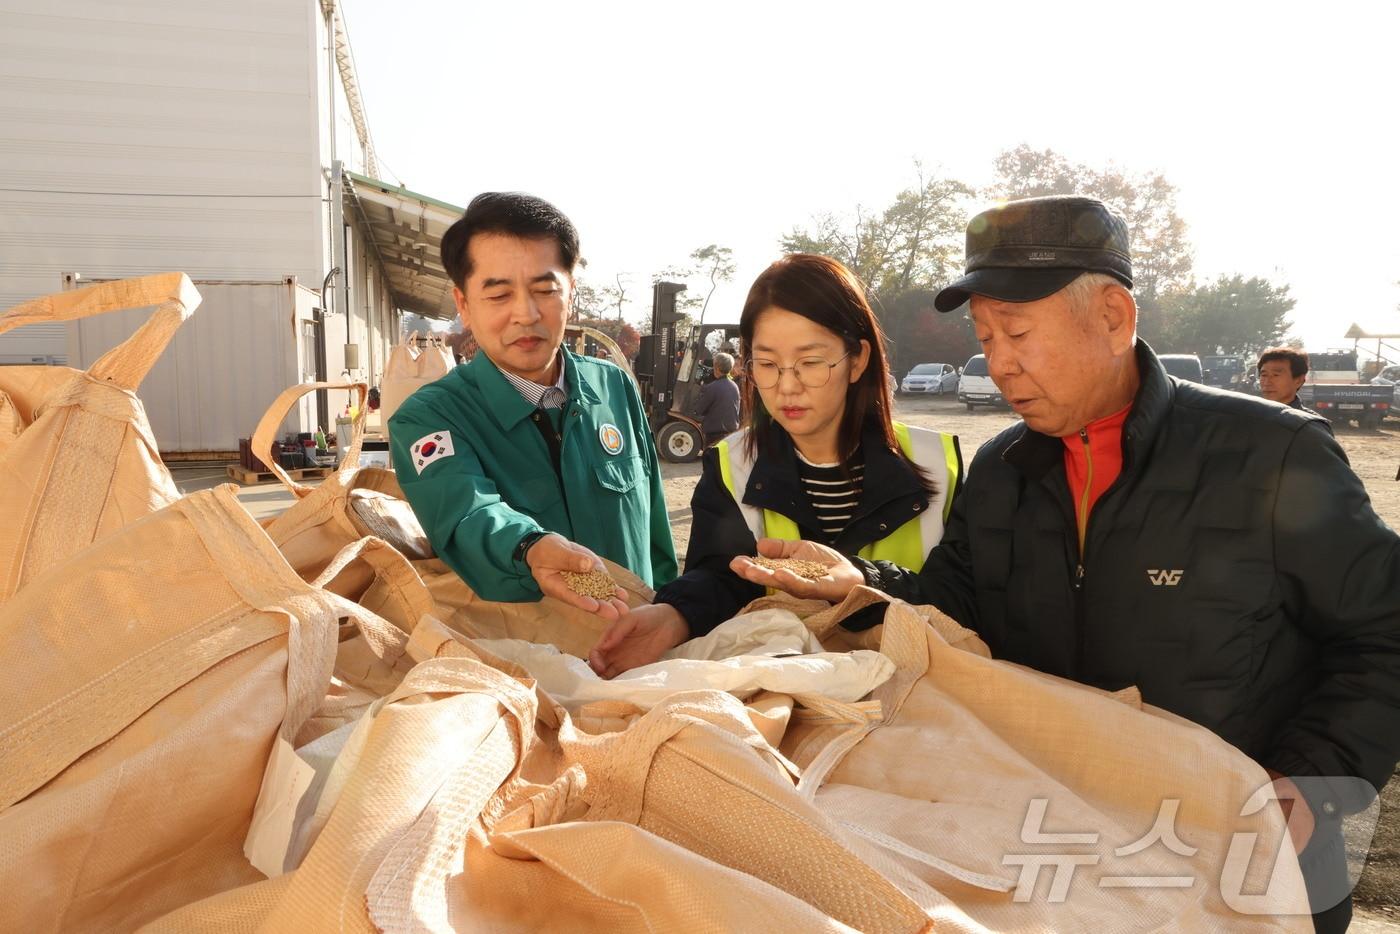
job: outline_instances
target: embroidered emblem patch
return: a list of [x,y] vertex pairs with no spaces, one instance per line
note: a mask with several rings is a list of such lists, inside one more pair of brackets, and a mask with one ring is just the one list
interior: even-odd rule
[[454,452],[450,432],[444,430],[427,435],[415,442],[411,448],[415,469],[419,475],[432,463],[452,456]]
[[610,423],[603,423],[599,429],[599,438],[604,451],[610,455],[617,455],[623,450],[624,444],[623,436],[617,427]]

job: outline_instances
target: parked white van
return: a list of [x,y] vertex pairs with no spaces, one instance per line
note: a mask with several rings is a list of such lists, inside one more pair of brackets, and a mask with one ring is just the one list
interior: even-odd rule
[[963,368],[958,386],[958,400],[966,404],[969,412],[973,411],[977,405],[1006,406],[1004,398],[990,377],[985,355],[979,354],[971,357]]

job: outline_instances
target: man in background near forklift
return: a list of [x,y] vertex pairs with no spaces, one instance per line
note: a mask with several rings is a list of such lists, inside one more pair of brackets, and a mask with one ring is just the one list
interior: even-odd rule
[[713,362],[714,378],[702,387],[696,406],[695,415],[700,418],[705,447],[709,449],[739,428],[740,402],[739,390],[731,375],[734,365],[734,357],[727,353],[719,352],[714,355]]
[[530,603],[549,595],[611,621],[628,612],[623,591],[601,601],[572,592],[561,573],[604,569],[599,556],[626,567],[654,588],[675,578],[677,565],[655,448],[636,385],[625,371],[610,362],[573,353],[563,344],[579,256],[578,232],[570,220],[550,203],[522,193],[486,193],[476,197],[443,237],[441,252],[459,314],[479,348],[474,358],[409,397],[390,420],[392,455],[400,485],[439,557],[484,600]]

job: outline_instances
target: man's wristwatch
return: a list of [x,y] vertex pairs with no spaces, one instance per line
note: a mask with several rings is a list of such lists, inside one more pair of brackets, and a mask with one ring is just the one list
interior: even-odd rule
[[526,555],[529,549],[542,538],[551,533],[541,530],[536,530],[525,535],[517,545],[513,553],[513,559],[523,564],[526,563]]

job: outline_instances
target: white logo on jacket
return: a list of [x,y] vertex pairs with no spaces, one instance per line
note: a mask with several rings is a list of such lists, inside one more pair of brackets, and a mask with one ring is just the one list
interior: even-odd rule
[[599,435],[600,443],[606,453],[615,456],[623,451],[624,443],[623,436],[617,426],[611,423],[603,423],[599,429]]
[[1162,570],[1154,569],[1150,569],[1146,571],[1150,582],[1155,586],[1177,586],[1184,574],[1184,569]]
[[453,456],[453,450],[450,432],[444,430],[426,435],[414,443],[411,448],[415,470],[420,475],[430,464]]

